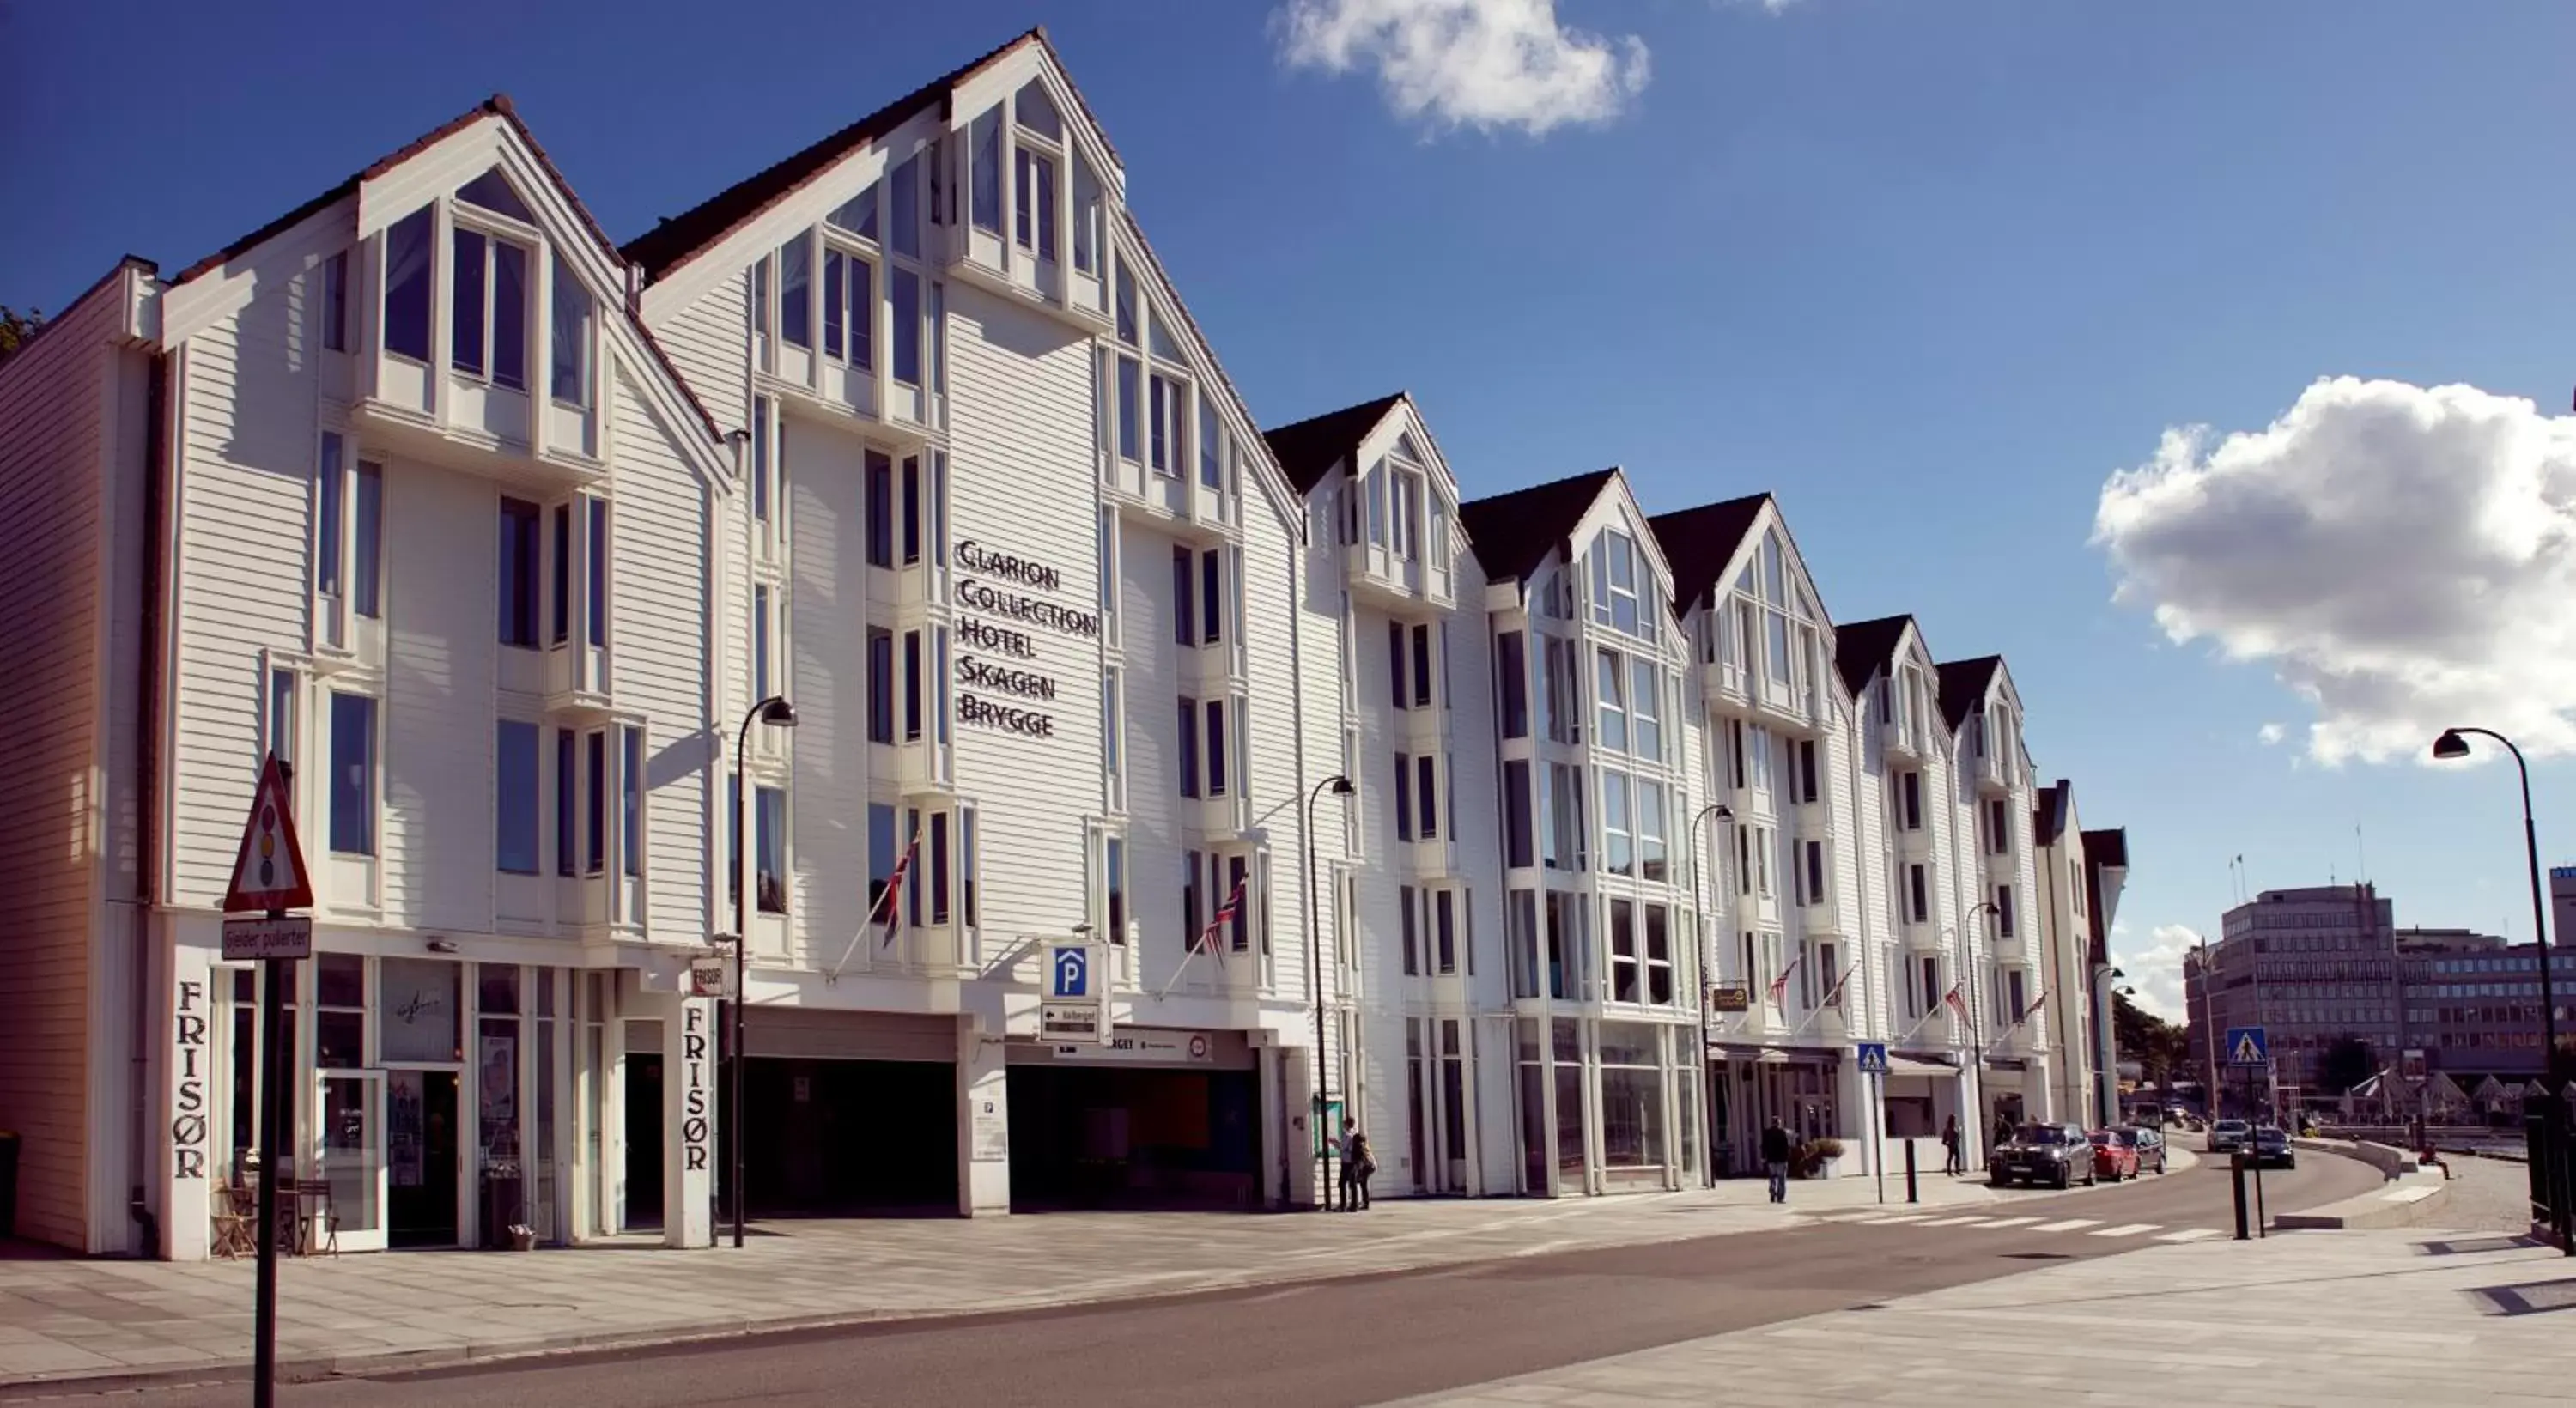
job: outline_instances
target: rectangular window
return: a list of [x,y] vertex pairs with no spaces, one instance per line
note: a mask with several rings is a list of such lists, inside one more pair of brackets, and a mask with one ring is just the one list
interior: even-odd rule
[[1120,739],[1122,724],[1120,670],[1114,667],[1104,670],[1102,678],[1103,754],[1105,775],[1114,781],[1123,776],[1123,763]]
[[1648,904],[1643,907],[1648,996],[1650,1002],[1667,1005],[1673,1001],[1675,988],[1671,946],[1669,912],[1664,905]]
[[755,700],[767,699],[772,693],[770,620],[771,592],[765,584],[754,587],[752,632],[753,638],[752,686]]
[[930,904],[929,922],[935,925],[948,923],[951,911],[951,884],[949,862],[949,813],[934,811],[929,816],[929,843],[927,861],[929,878]]
[[1228,856],[1225,899],[1234,904],[1229,923],[1229,943],[1236,953],[1246,952],[1249,946],[1250,918],[1254,901],[1249,892],[1247,858],[1242,856]]
[[1099,234],[1101,195],[1098,180],[1086,159],[1076,153],[1074,157],[1073,208],[1074,222],[1073,251],[1075,267],[1088,274],[1098,269],[1097,243]]
[[1919,863],[1908,865],[1909,915],[1911,922],[1924,923],[1929,921],[1928,879],[1925,867]]
[[918,741],[922,735],[925,684],[921,634],[918,630],[905,632],[903,640],[904,657],[903,738],[906,743]]
[[1227,767],[1228,759],[1225,702],[1221,700],[1210,700],[1205,703],[1205,730],[1207,795],[1212,798],[1223,797],[1228,793]]
[[1596,678],[1599,718],[1599,746],[1613,752],[1626,752],[1628,748],[1627,712],[1624,705],[1626,684],[1622,658],[1617,652],[1605,649],[1598,652]]
[[558,254],[551,258],[551,337],[549,383],[551,399],[569,406],[587,408],[591,403],[592,320],[594,309],[592,297]]
[[1639,879],[1660,883],[1669,882],[1669,850],[1667,836],[1666,787],[1660,782],[1639,780],[1636,785]]
[[1201,852],[1188,850],[1184,856],[1184,870],[1182,886],[1182,900],[1184,916],[1183,938],[1186,945],[1194,946],[1200,941],[1203,929],[1201,918],[1200,887],[1204,870]]
[[1635,756],[1659,762],[1664,757],[1660,713],[1660,671],[1653,660],[1640,656],[1631,658],[1633,690],[1631,696]]
[[1399,892],[1400,928],[1403,971],[1406,976],[1416,976],[1420,974],[1417,889],[1410,885],[1400,885]]
[[751,429],[752,468],[750,489],[753,515],[756,521],[765,524],[771,520],[772,421],[768,397],[755,396],[752,402]]
[[1220,643],[1223,635],[1222,625],[1225,618],[1223,583],[1226,558],[1223,549],[1210,549],[1199,554],[1200,579],[1199,644],[1212,645]]
[[1437,776],[1434,756],[1425,754],[1415,759],[1417,776],[1416,797],[1419,814],[1416,830],[1420,840],[1435,840],[1440,835]]
[[823,349],[827,357],[838,359],[844,357],[850,318],[848,294],[849,267],[854,261],[840,250],[827,248],[824,255],[823,280]]
[[924,496],[920,456],[907,456],[902,463],[901,562],[905,567],[916,565],[921,561],[923,527],[927,505]]
[[1422,623],[1411,626],[1412,696],[1412,707],[1419,709],[1430,707],[1433,701],[1433,681],[1434,675],[1430,628]]
[[1507,866],[1526,867],[1534,864],[1529,762],[1520,760],[1506,761],[1503,768],[1507,851]]
[[539,554],[540,510],[535,504],[506,497],[500,501],[499,521],[500,597],[499,641],[504,645],[532,649],[539,645]]
[[2008,803],[2001,799],[1992,799],[1989,803],[1988,831],[1990,852],[1999,855],[2008,854],[2011,842],[2011,829]]
[[1120,357],[1117,362],[1116,395],[1117,450],[1121,458],[1131,463],[1140,461],[1139,384],[1141,373],[1140,364],[1133,357]]
[[1023,147],[1015,151],[1015,241],[1022,249],[1033,249],[1041,259],[1056,259],[1056,166],[1053,158]]
[[2015,918],[2013,890],[2010,885],[1996,886],[1995,898],[1997,930],[2001,937],[2010,938],[2015,936]]
[[893,472],[891,456],[869,449],[864,456],[867,561],[872,566],[886,568],[893,567],[894,515]]
[[320,310],[322,346],[328,351],[348,351],[348,255],[345,250],[328,257],[321,266],[321,289]]
[[1188,696],[1180,696],[1178,703],[1178,745],[1180,772],[1180,790],[1183,797],[1196,798],[1201,795],[1199,768],[1201,756],[1198,729],[1200,716],[1198,701]]
[[334,691],[331,697],[331,776],[329,785],[331,850],[337,854],[372,856],[376,854],[375,802],[376,788],[376,700],[370,696]]
[[359,460],[356,471],[355,516],[352,528],[353,561],[351,579],[351,605],[357,616],[374,620],[381,617],[383,493],[383,468],[378,462]]
[[556,506],[553,511],[551,641],[558,646],[569,642],[571,608],[571,576],[573,556],[572,525],[572,508],[569,504]]
[[585,820],[586,824],[585,874],[595,876],[604,872],[606,860],[606,793],[607,769],[606,736],[603,731],[594,730],[586,734]]
[[1176,644],[1186,648],[1198,644],[1199,630],[1196,619],[1196,593],[1194,581],[1194,554],[1188,547],[1175,545],[1172,551],[1172,592]]
[[755,787],[755,836],[757,875],[756,897],[759,912],[766,914],[785,914],[788,908],[786,883],[785,852],[787,822],[785,791],[774,787]]
[[1396,753],[1395,758],[1395,816],[1399,841],[1411,842],[1414,838],[1414,818],[1412,798],[1413,770],[1412,761],[1408,754]]
[[1001,230],[1001,109],[998,105],[972,121],[970,132],[970,217],[974,227],[999,235]]
[[1436,972],[1446,975],[1458,972],[1457,892],[1444,888],[1431,891],[1433,941]]
[[1820,840],[1809,839],[1803,843],[1804,858],[1802,903],[1811,906],[1822,903],[1825,896],[1824,846]]
[[1528,681],[1526,676],[1525,637],[1521,631],[1502,632],[1497,638],[1497,664],[1502,730],[1504,738],[1520,738],[1528,735]]
[[316,593],[327,599],[338,599],[344,590],[343,539],[347,515],[348,481],[343,437],[326,431],[320,436],[316,520]]
[[1634,862],[1629,789],[1630,779],[1620,772],[1601,772],[1601,810],[1605,844],[1605,870],[1608,874],[1626,876],[1633,873]]
[[624,874],[632,879],[642,875],[642,794],[644,786],[644,732],[640,727],[628,726],[623,729],[621,780],[621,843]]
[[1641,998],[1639,954],[1636,945],[1634,903],[1626,899],[1613,898],[1608,903],[1608,946],[1611,963],[1611,1000],[1626,1003],[1637,1003]]
[[1803,803],[1814,804],[1819,798],[1817,747],[1815,741],[1803,739],[1798,742],[1798,800]]
[[425,207],[389,226],[384,237],[384,344],[386,351],[426,364],[432,355],[432,249],[435,219],[431,208]]
[[779,326],[782,340],[795,347],[808,348],[812,347],[812,246],[809,234],[801,234],[780,247],[778,261],[779,271]]
[[1211,396],[1201,395],[1198,408],[1198,445],[1201,485],[1211,491],[1221,491],[1224,479],[1222,457],[1223,442],[1214,401]]
[[1122,836],[1111,834],[1103,836],[1102,872],[1105,895],[1106,938],[1111,944],[1124,945],[1127,941],[1127,907],[1125,842]]
[[532,722],[503,719],[497,724],[495,757],[496,837],[496,866],[501,872],[520,875],[539,874],[538,727]]
[[279,668],[269,670],[265,720],[265,752],[292,766],[296,762],[297,704],[297,676],[293,670]]
[[1174,476],[1179,473],[1181,452],[1179,415],[1183,397],[1180,384],[1171,378],[1155,372],[1149,379],[1149,462],[1158,475]]
[[872,743],[894,743],[895,687],[894,645],[892,632],[886,628],[870,627],[867,631],[867,662],[869,699],[868,738]]
[[1901,774],[1899,778],[1900,792],[1900,812],[1902,828],[1909,831],[1922,829],[1921,782],[1921,773],[1909,771]]
[[895,269],[889,276],[892,329],[892,378],[905,386],[919,387],[922,376],[922,314],[920,277],[909,270]]
[[595,648],[605,648],[608,614],[608,586],[607,581],[609,557],[608,506],[604,499],[588,499],[588,556],[587,560],[588,596],[586,607],[588,643]]
[[[555,839],[556,873],[564,877],[575,876],[578,851],[578,803],[576,734],[568,728],[555,731]],[[726,826],[730,831],[732,824],[729,811]]]

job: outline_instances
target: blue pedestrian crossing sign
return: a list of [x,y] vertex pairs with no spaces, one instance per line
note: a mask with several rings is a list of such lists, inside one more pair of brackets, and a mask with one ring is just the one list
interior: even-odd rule
[[2269,1065],[2266,1029],[2261,1026],[2227,1028],[2225,1035],[2226,1064],[2237,1067],[2261,1067]]
[[1051,996],[1058,999],[1080,998],[1088,996],[1089,949],[1081,945],[1066,945],[1053,948],[1050,962]]
[[1857,1070],[1862,1074],[1886,1075],[1889,1068],[1888,1048],[1885,1042],[1860,1042],[1855,1044]]

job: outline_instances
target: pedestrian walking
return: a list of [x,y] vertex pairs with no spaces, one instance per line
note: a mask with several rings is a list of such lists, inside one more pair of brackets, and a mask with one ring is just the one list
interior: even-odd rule
[[1963,1171],[1962,1138],[1956,1116],[1952,1115],[1947,1118],[1941,1137],[1945,1151],[1945,1175],[1955,1177]]
[[1337,1211],[1356,1211],[1359,1184],[1358,1161],[1354,1151],[1359,1139],[1355,1120],[1345,1117],[1338,1140],[1338,1152],[1341,1162],[1339,1173]]
[[1377,1168],[1372,1145],[1365,1133],[1354,1130],[1350,1144],[1351,1167],[1355,1169],[1356,1210],[1366,1210],[1371,1204],[1369,1182]]
[[1776,1115],[1771,1117],[1761,1136],[1761,1154],[1768,1173],[1770,1201],[1775,1204],[1785,1203],[1792,1145],[1789,1133]]

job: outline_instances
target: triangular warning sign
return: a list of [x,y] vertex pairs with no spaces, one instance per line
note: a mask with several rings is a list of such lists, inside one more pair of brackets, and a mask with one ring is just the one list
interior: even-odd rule
[[2264,1063],[2264,1054],[2255,1039],[2250,1034],[2240,1035],[2237,1045],[2231,1055],[2232,1063],[2240,1065],[2259,1065]]
[[293,823],[285,765],[272,753],[266,760],[246,825],[231,882],[221,907],[227,913],[311,908],[314,898]]

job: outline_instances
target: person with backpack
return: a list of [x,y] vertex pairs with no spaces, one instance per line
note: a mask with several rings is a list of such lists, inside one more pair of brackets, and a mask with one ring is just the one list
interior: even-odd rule
[[[1346,1163],[1350,1181],[1346,1186],[1345,1211],[1366,1210],[1370,1205],[1369,1182],[1377,1167],[1372,1145],[1365,1133],[1357,1129],[1354,1122],[1346,1120],[1348,1131]],[[1349,1194],[1355,1192],[1357,1198],[1353,1202]]]
[[1777,1115],[1773,1115],[1761,1135],[1760,1152],[1768,1173],[1770,1201],[1776,1204],[1785,1203],[1792,1148],[1791,1137]]

